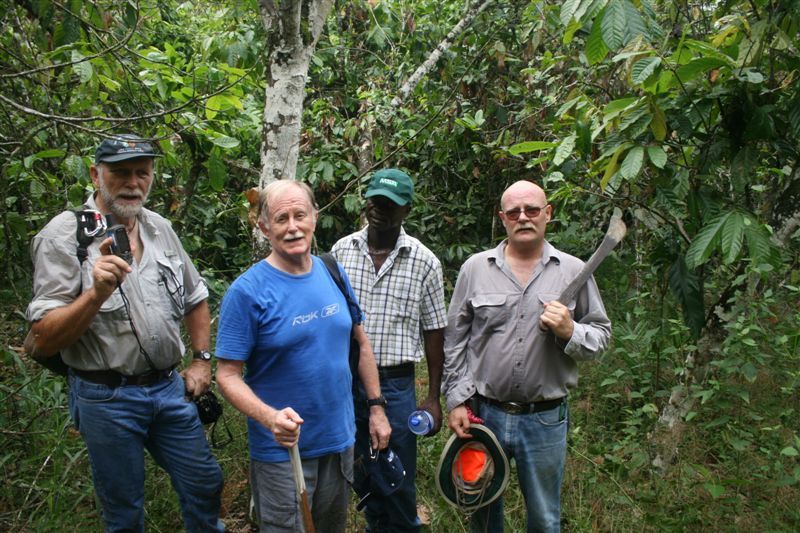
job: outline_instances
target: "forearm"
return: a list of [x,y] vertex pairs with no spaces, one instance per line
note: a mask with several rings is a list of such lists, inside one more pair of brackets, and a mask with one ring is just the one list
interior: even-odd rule
[[440,329],[427,331],[423,333],[429,383],[427,400],[439,402],[440,392],[442,380],[444,357],[443,343],[444,341],[444,328]]
[[194,351],[207,350],[210,345],[210,314],[207,300],[203,300],[192,309],[184,318],[185,325],[191,342],[191,346]]
[[244,381],[242,375],[243,362],[219,359],[217,369],[217,385],[225,398],[236,409],[265,427],[271,430],[276,410],[262,401]]
[[33,323],[31,328],[35,337],[36,351],[40,354],[46,356],[52,355],[69,346],[73,345],[87,330],[105,300],[99,296],[95,290],[90,289],[80,295],[76,300],[65,306],[56,308],[46,313],[42,319]]
[[368,398],[377,398],[381,393],[377,365],[372,348],[364,329],[363,326],[356,326],[355,331],[356,340],[359,343],[360,353],[358,369],[359,377],[363,385]]

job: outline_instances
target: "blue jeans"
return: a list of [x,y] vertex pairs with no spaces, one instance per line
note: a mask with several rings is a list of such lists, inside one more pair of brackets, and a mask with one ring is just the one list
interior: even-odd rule
[[[560,532],[560,493],[566,454],[566,441],[568,426],[568,410],[566,405],[542,412],[521,415],[509,414],[494,406],[481,402],[479,416],[484,419],[485,425],[495,433],[509,461],[513,458],[516,465],[518,479],[526,504],[528,533],[539,532]],[[503,508],[502,497],[491,504],[476,511],[472,518],[471,532],[499,533],[503,531]]]
[[[400,459],[406,473],[403,483],[397,491],[386,497],[374,494],[369,497],[365,510],[368,532],[420,532],[422,525],[416,513],[416,493],[415,482],[417,451],[416,437],[408,428],[407,422],[410,415],[416,408],[415,387],[414,376],[381,379],[381,390],[387,401],[386,414],[392,430],[389,446]],[[355,397],[356,431],[355,458],[367,462],[369,450],[369,409],[366,405],[366,397],[363,387],[360,382]]]
[[171,376],[151,386],[125,386],[113,388],[91,382],[70,373],[70,414],[87,445],[96,494],[101,503],[106,532],[119,531],[144,531],[144,507],[145,447],[159,465],[167,471],[178,495],[186,532],[214,532],[225,531],[219,518],[220,502],[223,479],[221,470],[211,452],[193,402],[185,399],[184,381],[178,372],[173,372]]

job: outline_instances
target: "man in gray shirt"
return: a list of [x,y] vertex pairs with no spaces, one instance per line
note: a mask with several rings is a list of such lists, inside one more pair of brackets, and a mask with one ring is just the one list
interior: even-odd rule
[[[106,531],[144,531],[144,448],[169,474],[179,497],[186,531],[224,531],[219,519],[222,473],[208,446],[195,404],[189,398],[206,392],[211,381],[210,326],[207,288],[166,219],[143,207],[153,182],[155,152],[150,144],[129,133],[101,142],[89,172],[97,192],[85,202],[83,215],[100,223],[109,214],[123,227],[132,252],[126,259],[111,252],[112,239],[105,236],[98,224],[96,238],[78,253],[78,217],[68,210],[54,217],[32,241],[34,297],[27,310],[37,354],[47,356],[60,352],[69,369],[69,406],[72,419],[87,445],[96,493],[100,502]],[[174,370],[184,352],[179,323],[185,323],[195,357],[182,376]]]
[[[470,422],[466,401],[474,398],[484,422],[497,436],[507,456],[516,462],[519,482],[526,503],[529,532],[560,531],[560,490],[565,459],[568,422],[567,394],[569,389],[577,385],[576,361],[596,358],[607,348],[611,334],[611,326],[593,277],[581,290],[574,302],[559,302],[554,299],[579,272],[583,264],[579,259],[558,250],[545,240],[546,223],[551,219],[552,209],[543,190],[532,182],[518,181],[507,188],[502,197],[500,215],[508,237],[496,247],[470,257],[461,268],[452,297],[445,336],[445,359],[443,388],[449,413],[449,426],[460,438],[468,438]],[[503,530],[502,498],[473,514],[472,530],[498,532]]]

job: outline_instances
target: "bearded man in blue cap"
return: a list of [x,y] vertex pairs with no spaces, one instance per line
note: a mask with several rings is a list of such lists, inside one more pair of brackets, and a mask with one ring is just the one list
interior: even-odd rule
[[[59,352],[69,369],[69,409],[73,421],[87,445],[97,497],[101,504],[106,531],[144,531],[144,448],[167,471],[178,494],[186,531],[194,532],[224,531],[219,518],[223,474],[210,450],[192,398],[206,392],[211,382],[210,325],[207,287],[166,219],[143,207],[153,182],[155,151],[150,143],[135,135],[123,134],[101,141],[89,172],[96,191],[85,203],[81,212],[65,211],[53,218],[34,238],[32,246],[34,296],[26,313],[34,340],[33,357],[55,357]],[[111,238],[106,236],[106,216],[128,238],[130,253],[114,255]],[[179,323],[184,322],[195,355],[182,375],[175,370],[185,352]]]
[[[367,227],[339,240],[330,251],[344,268],[366,316],[365,329],[373,347],[388,417],[392,430],[389,446],[400,459],[407,473],[401,487],[389,496],[372,495],[366,502],[367,532],[396,532],[419,531],[422,524],[417,515],[415,481],[416,463],[416,436],[408,428],[408,417],[415,409],[425,409],[433,415],[434,426],[427,436],[435,435],[441,427],[442,413],[439,400],[443,363],[443,334],[446,323],[442,267],[435,255],[418,240],[405,232],[403,222],[410,212],[414,195],[414,185],[409,175],[398,169],[383,169],[374,174],[365,194]],[[371,403],[384,400],[367,398],[360,385],[355,395],[356,429],[355,459],[366,463],[369,459],[368,413]],[[424,355],[427,361],[428,377],[428,395],[417,405],[415,391],[415,365]]]

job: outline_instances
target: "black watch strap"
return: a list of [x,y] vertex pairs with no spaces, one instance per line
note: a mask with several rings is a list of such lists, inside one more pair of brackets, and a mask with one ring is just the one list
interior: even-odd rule
[[367,399],[367,403],[368,407],[376,406],[380,406],[385,408],[387,403],[385,397],[381,394],[379,397],[371,399]]
[[194,351],[193,354],[193,359],[199,360],[206,361],[210,362],[212,358],[212,355],[210,351],[204,349],[202,350]]

